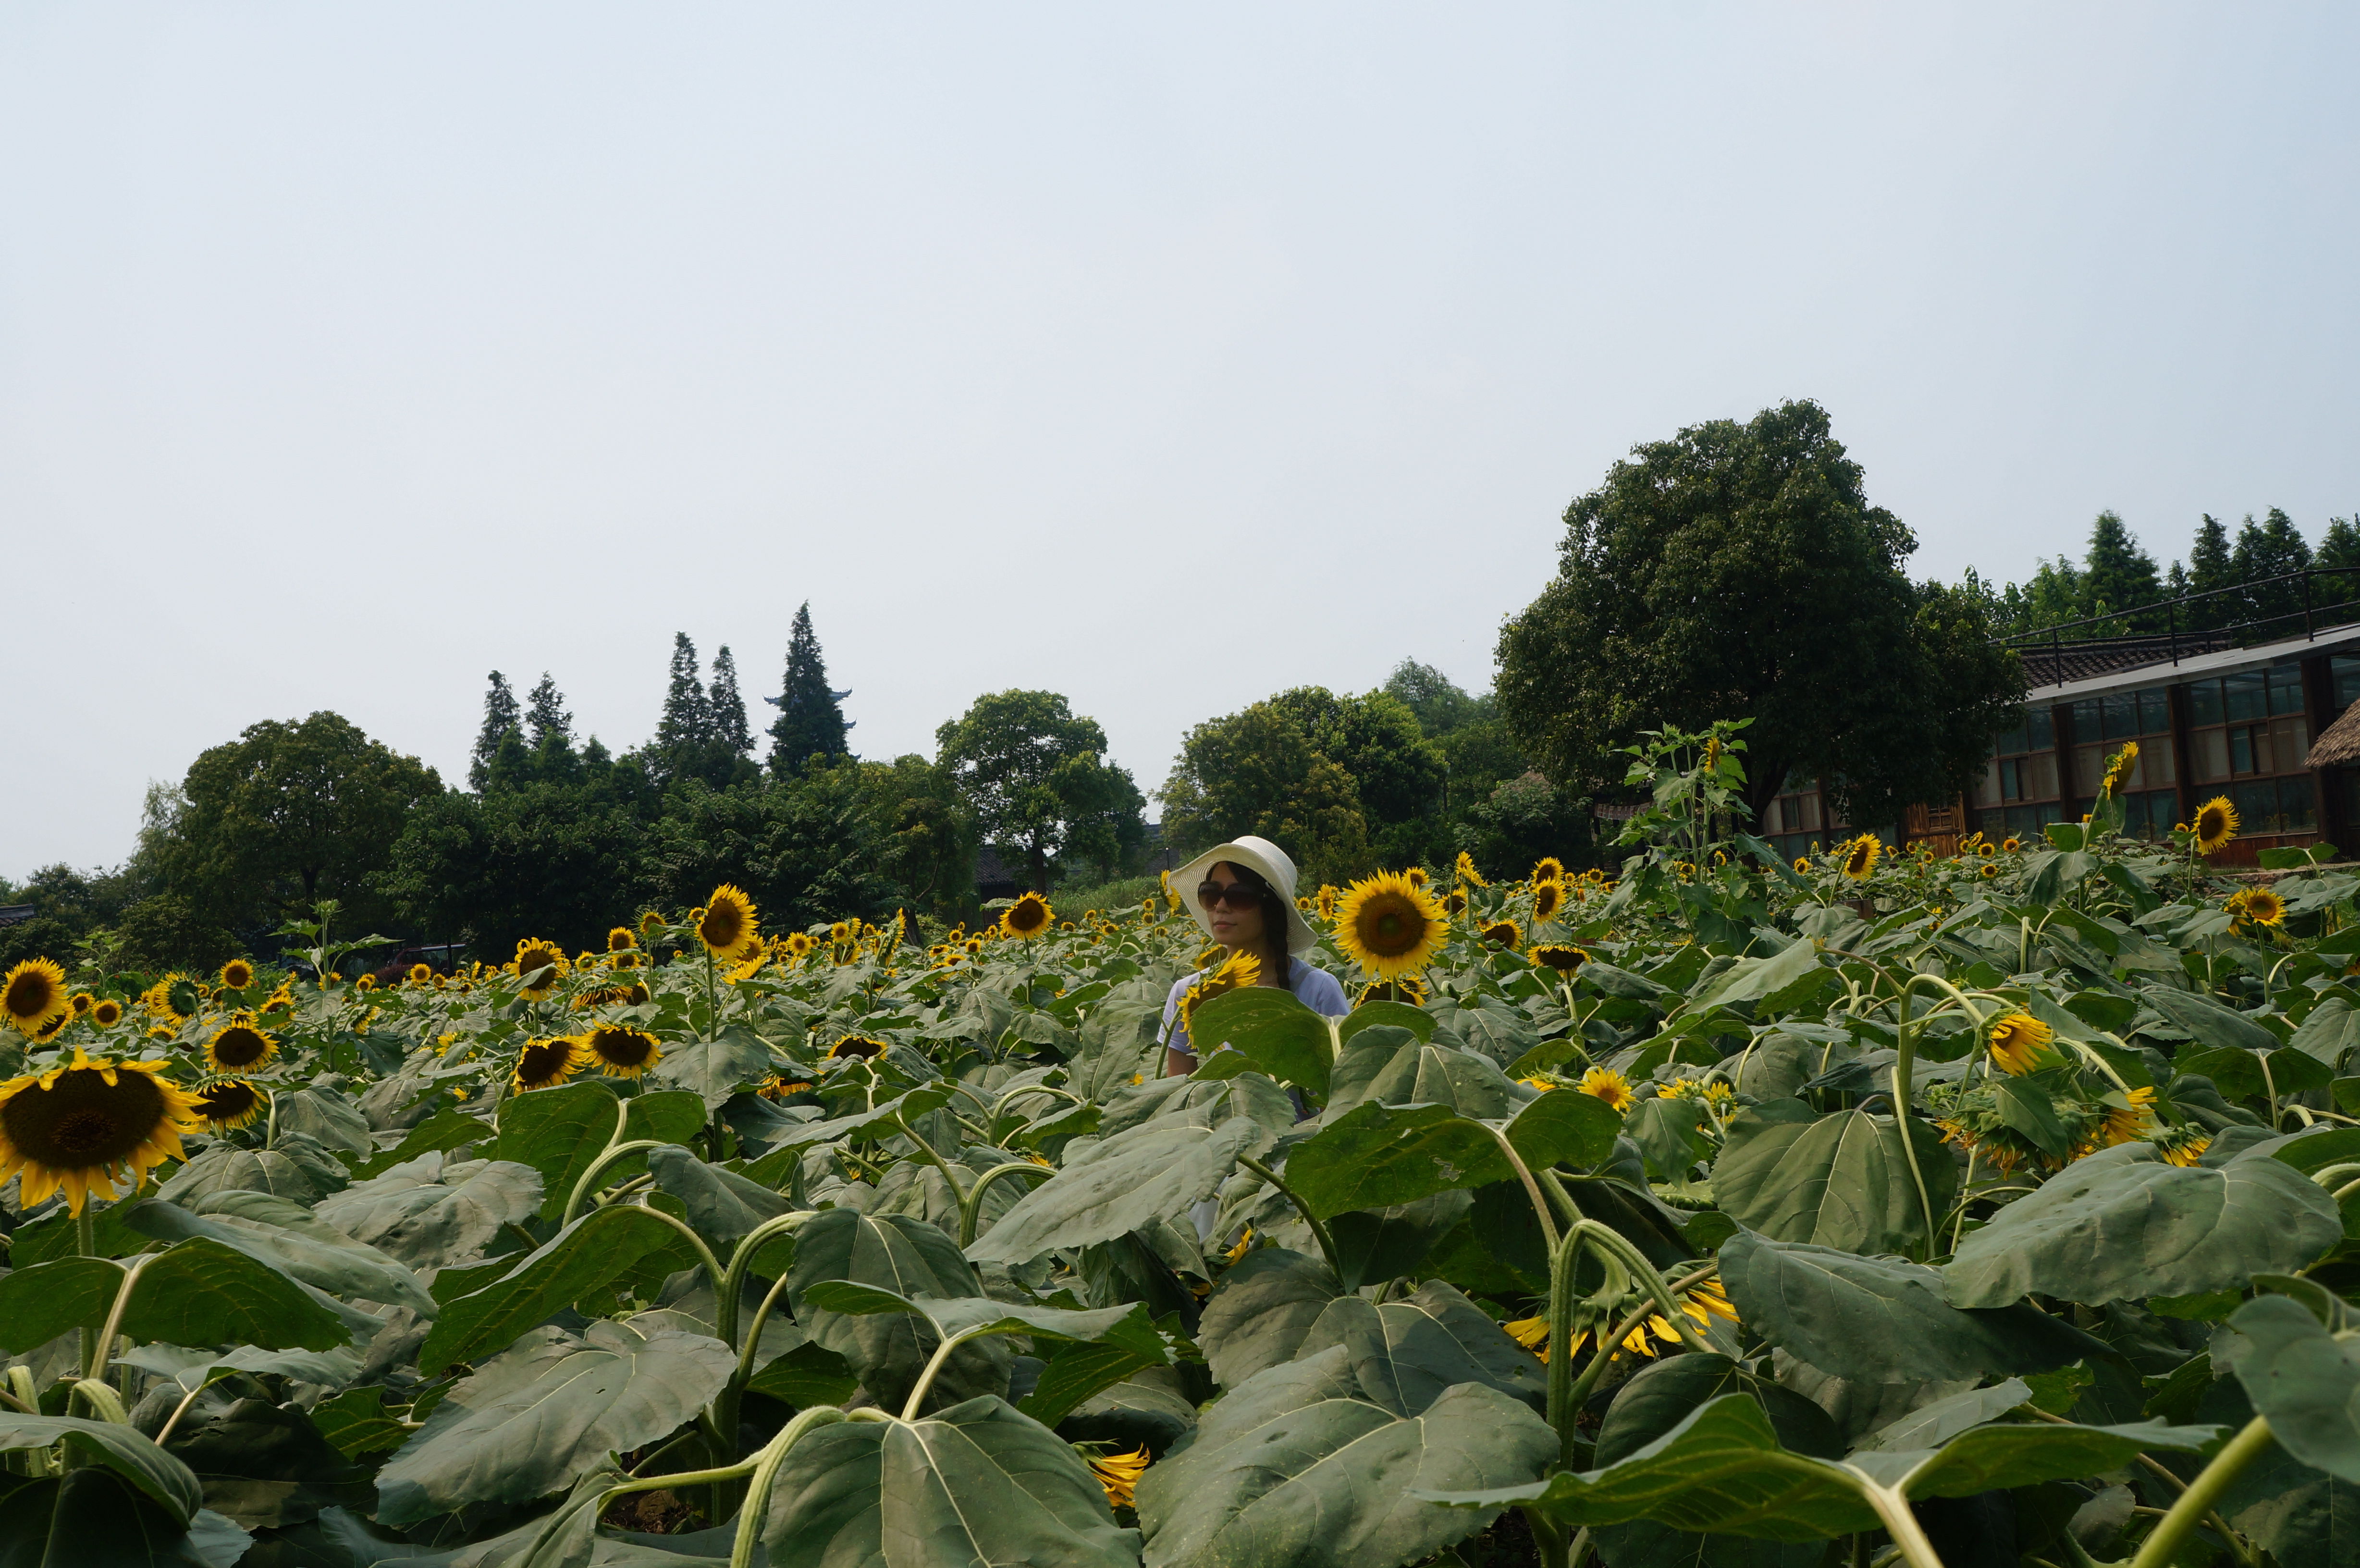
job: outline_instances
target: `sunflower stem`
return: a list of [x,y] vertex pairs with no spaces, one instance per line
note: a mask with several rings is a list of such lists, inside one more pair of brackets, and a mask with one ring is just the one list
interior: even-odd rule
[[[87,1199],[74,1215],[77,1255],[86,1258],[96,1255],[95,1231],[95,1202]],[[87,1376],[94,1356],[95,1342],[93,1332],[85,1326],[81,1330],[79,1339],[80,1359]]]
[[1054,1169],[1025,1160],[1012,1160],[994,1167],[981,1173],[964,1199],[961,1214],[960,1243],[962,1249],[972,1244],[979,1225],[980,1212],[985,1192],[998,1180],[1004,1176],[1027,1172],[1043,1177],[1054,1176]]
[[275,1095],[268,1087],[257,1084],[265,1096],[268,1108],[264,1148],[267,1152],[275,1146],[277,1117],[277,1107]]
[[1503,1131],[1486,1123],[1478,1123],[1489,1131],[1521,1181],[1541,1225],[1546,1248],[1553,1255],[1557,1247],[1559,1234],[1549,1203],[1544,1196],[1533,1172],[1514,1149]]
[[1309,1205],[1268,1166],[1250,1157],[1240,1155],[1240,1164],[1280,1192],[1293,1204],[1312,1232],[1329,1267],[1340,1282],[1345,1274],[1335,1242],[1327,1226],[1313,1212]]
[[957,1205],[964,1214],[967,1205],[967,1190],[951,1165],[911,1124],[907,1115],[897,1113],[894,1119],[903,1134],[917,1147],[923,1156],[941,1171],[951,1190]]
[[2267,1418],[2257,1415],[2233,1438],[2183,1491],[2133,1559],[2131,1568],[2161,1568],[2176,1561],[2182,1543],[2211,1516],[2219,1498],[2249,1465],[2268,1448],[2275,1439]]
[[573,1222],[590,1192],[595,1190],[593,1184],[597,1177],[614,1162],[632,1153],[666,1146],[664,1139],[637,1139],[611,1144],[596,1157],[579,1180],[570,1196],[561,1219],[561,1230]]

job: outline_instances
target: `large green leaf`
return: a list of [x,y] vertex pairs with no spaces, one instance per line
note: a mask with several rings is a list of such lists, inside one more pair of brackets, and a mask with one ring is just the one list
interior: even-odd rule
[[1411,1203],[1437,1192],[1470,1188],[1513,1178],[1514,1171],[1490,1129],[1442,1103],[1394,1105],[1366,1099],[1291,1150],[1284,1173],[1288,1183],[1319,1216]]
[[775,1064],[768,1045],[739,1023],[725,1026],[711,1041],[669,1044],[651,1075],[654,1081],[674,1086],[672,1092],[696,1094],[701,1105],[699,1123],[727,1102],[738,1091],[759,1083],[774,1071]]
[[189,1468],[127,1425],[63,1417],[32,1416],[0,1410],[0,1452],[46,1447],[61,1443],[85,1464],[99,1465],[118,1475],[163,1508],[179,1526],[186,1529],[202,1505],[202,1486]]
[[[1852,1110],[1822,1116],[1799,1100],[1778,1100],[1743,1110],[1732,1120],[1727,1142],[1712,1169],[1712,1190],[1721,1208],[1740,1224],[1774,1239],[1812,1243],[1860,1253],[1897,1252],[1924,1237],[1929,1223],[1913,1178],[1900,1130],[1892,1118]],[[1937,1132],[1912,1117],[1908,1123],[1933,1214],[1947,1211],[1955,1188],[1956,1170]]]
[[1375,1305],[1359,1295],[1344,1295],[1326,1306],[1295,1351],[1296,1358],[1311,1356],[1333,1345],[1346,1347],[1361,1387],[1389,1410],[1422,1410],[1456,1384],[1481,1384],[1541,1410],[1546,1404],[1546,1382],[1543,1366],[1451,1285],[1431,1280],[1404,1300]]
[[627,1452],[674,1432],[721,1390],[736,1366],[736,1356],[718,1339],[679,1333],[639,1334],[628,1323],[597,1322],[580,1339],[551,1326],[534,1329],[453,1389],[377,1475],[379,1522],[399,1529],[473,1503],[521,1503],[569,1486],[576,1475],[612,1452]]
[[1454,1046],[1421,1041],[1409,1030],[1382,1026],[1359,1032],[1344,1048],[1333,1069],[1328,1101],[1331,1114],[1371,1101],[1390,1105],[1439,1104],[1477,1117],[1500,1118],[1512,1115],[1533,1092],[1511,1081],[1489,1057]]
[[1153,1223],[1183,1215],[1195,1204],[1213,1195],[1243,1155],[1252,1155],[1269,1146],[1270,1131],[1252,1118],[1236,1116],[1216,1127],[1153,1123],[1115,1135],[1072,1157],[1057,1174],[1023,1195],[967,1253],[978,1263],[1021,1264],[1053,1249],[1110,1240]]
[[[496,1159],[529,1166],[540,1174],[543,1186],[541,1217],[553,1220],[561,1216],[576,1183],[611,1142],[654,1139],[683,1143],[698,1135],[705,1123],[704,1103],[687,1090],[642,1094],[624,1102],[601,1082],[586,1081],[521,1094],[502,1104]],[[625,1180],[646,1169],[639,1156],[628,1156],[607,1168],[605,1179],[609,1183]]]
[[1067,1087],[1090,1103],[1103,1102],[1122,1087],[1162,1076],[1164,1054],[1159,1041],[1161,1006],[1148,1002],[1110,1000],[1091,1008],[1079,1030],[1080,1051],[1066,1063]]
[[1721,1278],[1743,1323],[1773,1345],[1830,1375],[1861,1382],[1944,1380],[2043,1371],[2086,1358],[2114,1354],[2103,1342],[2022,1302],[1996,1309],[1963,1310],[1945,1302],[1941,1271],[1893,1258],[1870,1258],[1809,1244],[1778,1242],[1742,1229],[1718,1249]]
[[1390,1280],[1415,1270],[1443,1237],[1465,1220],[1474,1203],[1470,1192],[1452,1189],[1405,1203],[1380,1209],[1347,1212],[1333,1216],[1328,1223],[1349,1290]]
[[429,1377],[456,1363],[476,1361],[502,1349],[560,1310],[610,1285],[661,1277],[695,1260],[694,1251],[670,1222],[645,1208],[621,1204],[592,1212],[530,1253],[512,1262],[498,1278],[471,1292],[444,1301],[443,1312],[418,1352],[420,1372]]
[[1699,1408],[1665,1435],[1608,1465],[1517,1486],[1451,1494],[1418,1487],[1428,1499],[1486,1510],[1514,1505],[1535,1508],[1569,1527],[1596,1527],[1647,1519],[1687,1531],[1726,1532],[1782,1541],[1808,1541],[1879,1526],[1863,1484],[1883,1486],[1908,1498],[1963,1496],[2109,1471],[2148,1449],[2195,1450],[2215,1438],[2219,1429],[2145,1423],[2114,1427],[2034,1424],[1978,1426],[1931,1452],[1864,1453],[1837,1464],[1785,1449],[1761,1403],[1742,1392],[1724,1395]]
[[1388,1568],[1427,1557],[1481,1528],[1482,1516],[1426,1507],[1407,1493],[1491,1488],[1528,1482],[1557,1454],[1556,1433],[1525,1404],[1480,1383],[1451,1387],[1424,1406],[1404,1408],[1386,1403],[1387,1383],[1372,1388],[1357,1374],[1351,1349],[1339,1344],[1310,1356],[1267,1368],[1206,1410],[1194,1442],[1147,1470],[1135,1492],[1151,1568],[1195,1568],[1249,1563],[1264,1568]]
[[738,1174],[705,1161],[684,1148],[675,1146],[649,1150],[648,1166],[656,1188],[682,1201],[687,1222],[717,1247],[728,1248],[762,1222],[792,1212],[794,1206],[788,1199]]
[[310,1211],[268,1194],[241,1192],[218,1193],[201,1201],[210,1211],[202,1215],[151,1198],[134,1203],[126,1220],[143,1234],[168,1242],[205,1236],[332,1295],[410,1307],[431,1318],[438,1307],[410,1269],[377,1250],[312,1219]]
[[2256,1410],[2268,1418],[2273,1435],[2296,1459],[2346,1482],[2360,1483],[2360,1345],[2333,1334],[2308,1308],[2285,1295],[2265,1295],[2245,1304],[2229,1319],[2231,1333],[2215,1339],[2214,1353],[2237,1377]]
[[1622,1116],[1595,1095],[1562,1091],[1546,1092],[1515,1111],[1505,1129],[1511,1144],[1526,1165],[1535,1170],[1563,1164],[1587,1169],[1610,1159],[1622,1128]]
[[2003,1307],[2031,1292],[2096,1305],[2117,1300],[2189,1294],[2244,1286],[2256,1272],[2298,1273],[2343,1236],[2342,1217],[2328,1194],[2292,1168],[2266,1155],[2235,1158],[2221,1167],[2180,1167],[2163,1161],[2148,1143],[2132,1142],[2108,1149],[2070,1165],[2036,1192],[2004,1208],[1990,1223],[1966,1238],[1945,1270],[1945,1296],[1954,1306]]
[[[816,1343],[843,1356],[875,1400],[891,1410],[901,1408],[936,1345],[923,1319],[905,1312],[844,1312],[828,1310],[809,1299],[812,1287],[834,1280],[873,1287],[901,1298],[982,1298],[974,1269],[960,1254],[955,1240],[934,1225],[905,1215],[872,1216],[844,1209],[823,1212],[798,1230],[794,1260],[788,1273],[788,1300],[796,1320]],[[945,1405],[983,1393],[1005,1393],[1011,1354],[1004,1339],[982,1337],[955,1349],[929,1397]]]
[[330,1506],[366,1509],[375,1501],[367,1473],[331,1444],[300,1405],[248,1397],[209,1410],[201,1404],[176,1428],[168,1451],[198,1476],[207,1506],[249,1530],[301,1525]]
[[1344,1293],[1344,1288],[1323,1261],[1284,1248],[1264,1247],[1252,1251],[1229,1270],[1206,1302],[1196,1336],[1218,1381],[1231,1388],[1265,1368],[1293,1359],[1303,1340],[1329,1303]]
[[251,1150],[223,1143],[207,1149],[185,1165],[158,1189],[157,1196],[167,1203],[189,1203],[210,1193],[231,1190],[248,1190],[270,1193],[299,1203],[310,1203],[342,1187],[317,1161],[300,1161],[284,1149]]
[[1296,1084],[1323,1101],[1328,1094],[1334,1051],[1328,1023],[1290,992],[1271,986],[1233,989],[1203,1004],[1195,1013],[1193,1038],[1200,1057],[1196,1075],[1210,1079],[1229,1078],[1245,1072],[1260,1072],[1278,1081]]
[[94,1466],[69,1471],[59,1477],[28,1478],[0,1471],[0,1546],[5,1546],[9,1568],[24,1563],[28,1568],[229,1568],[244,1560],[254,1542],[248,1534],[217,1513],[201,1509],[184,1527],[165,1508],[110,1469]]
[[1099,1484],[1068,1443],[995,1397],[973,1399],[916,1422],[847,1422],[821,1427],[789,1451],[774,1479],[762,1538],[771,1563],[836,1568],[867,1565],[1026,1564],[1028,1568],[1137,1568],[1139,1534],[1117,1527]]
[[[100,1259],[65,1258],[20,1269],[0,1279],[0,1347],[22,1353],[73,1328],[101,1328],[130,1266],[138,1269],[120,1329],[134,1339],[187,1345],[251,1345],[264,1348],[328,1350],[344,1345],[352,1332],[334,1301],[265,1263],[207,1236],[194,1236],[126,1264]],[[355,1324],[376,1322],[355,1313]]]
[[322,1221],[416,1268],[446,1267],[476,1256],[489,1247],[505,1225],[521,1225],[541,1211],[544,1195],[540,1174],[529,1166],[508,1160],[450,1160],[442,1151],[431,1151],[322,1202],[315,1212]]
[[2249,1051],[2272,1051],[2286,1042],[2245,1014],[2193,993],[2163,985],[2147,985],[2140,994],[2150,1007],[2206,1046],[2235,1048]]
[[294,1132],[306,1134],[326,1148],[365,1157],[373,1150],[368,1120],[360,1108],[333,1090],[317,1087],[277,1094],[272,1110],[280,1133]]

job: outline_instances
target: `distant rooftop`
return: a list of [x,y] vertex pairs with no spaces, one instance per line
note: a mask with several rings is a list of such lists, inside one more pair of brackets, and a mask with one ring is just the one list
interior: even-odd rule
[[2084,695],[2141,683],[2123,678],[2135,672],[2150,681],[2158,666],[2190,673],[2223,672],[2326,650],[2322,645],[2360,640],[2360,573],[2313,568],[2176,598],[1996,640],[2018,652],[2035,696],[2042,700]]

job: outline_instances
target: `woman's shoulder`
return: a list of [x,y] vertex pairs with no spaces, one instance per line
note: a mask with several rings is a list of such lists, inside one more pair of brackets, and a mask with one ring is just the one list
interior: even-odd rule
[[[1346,996],[1342,984],[1333,974],[1298,957],[1294,963],[1301,967],[1293,974],[1293,988],[1300,1000],[1318,1010],[1339,1014],[1348,1009],[1343,1006]],[[1323,1007],[1322,1003],[1332,1004],[1332,1007]]]

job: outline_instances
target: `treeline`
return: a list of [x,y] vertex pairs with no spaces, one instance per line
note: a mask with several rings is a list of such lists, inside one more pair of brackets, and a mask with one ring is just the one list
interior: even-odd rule
[[[2210,514],[2202,516],[2186,557],[2162,568],[2111,509],[2097,515],[2084,558],[2039,559],[2029,581],[1994,588],[1970,569],[1967,587],[1986,599],[1994,626],[2012,636],[2081,621],[2100,623],[2077,628],[2075,636],[2144,635],[2171,630],[2200,631],[2300,615],[2308,604],[2314,612],[2360,603],[2360,529],[2350,517],[2332,517],[2315,550],[2286,512],[2272,506],[2259,522],[2248,514],[2234,534]],[[2304,583],[2270,581],[2308,569],[2336,573]],[[2169,614],[2155,606],[2191,594],[2211,594]]]

